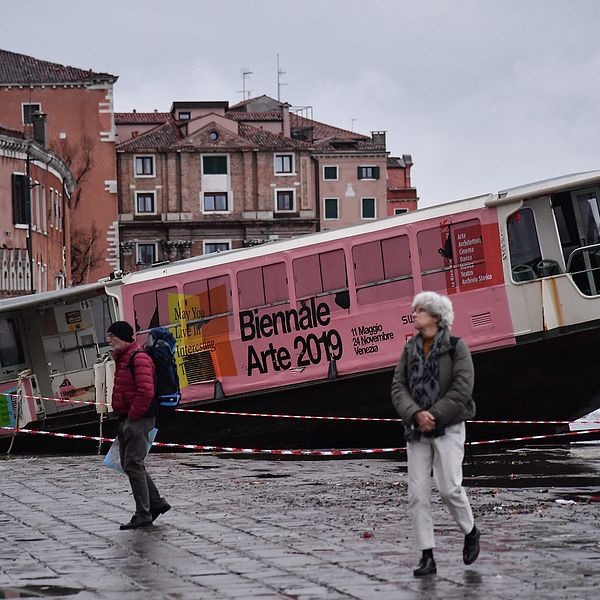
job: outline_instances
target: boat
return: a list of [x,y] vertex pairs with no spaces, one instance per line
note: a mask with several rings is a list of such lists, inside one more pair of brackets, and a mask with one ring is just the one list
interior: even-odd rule
[[[142,343],[153,326],[169,327],[177,341],[176,357],[182,388],[182,408],[228,412],[394,418],[389,392],[393,371],[405,341],[413,335],[411,300],[420,290],[433,290],[451,296],[456,316],[452,334],[462,337],[471,349],[476,369],[475,397],[479,420],[574,420],[600,407],[600,374],[593,361],[600,339],[600,171],[569,175],[443,204],[356,226],[163,264],[86,286],[0,301],[0,328],[12,331],[12,354],[20,359],[0,373],[14,388],[16,373],[28,372],[35,391],[28,410],[32,428],[97,435],[100,422],[110,434],[110,374],[105,332],[112,319],[126,319],[134,325],[137,340]],[[402,428],[398,422],[291,419],[198,413],[176,413],[162,417],[157,441],[264,448],[394,447],[402,443]],[[568,430],[568,426],[472,425],[467,429],[472,440]],[[93,407],[48,401],[47,397],[96,401]]]

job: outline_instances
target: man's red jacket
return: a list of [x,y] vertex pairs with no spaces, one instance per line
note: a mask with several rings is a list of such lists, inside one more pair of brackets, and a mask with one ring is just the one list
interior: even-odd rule
[[[151,410],[155,393],[154,364],[149,355],[143,351],[139,352],[143,348],[136,342],[132,342],[120,352],[112,352],[116,365],[112,402],[113,409],[119,416],[126,417],[134,421],[148,415],[155,413]],[[133,370],[129,366],[130,356],[137,351],[132,362]]]

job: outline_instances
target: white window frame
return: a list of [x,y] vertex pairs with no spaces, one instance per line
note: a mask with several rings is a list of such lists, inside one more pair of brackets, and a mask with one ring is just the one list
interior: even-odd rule
[[[323,165],[322,177],[323,181],[339,181],[339,165],[335,164],[336,165]],[[326,178],[325,175],[325,170],[326,166],[328,168],[334,167],[336,170],[336,176],[333,180],[333,178]]]
[[[228,250],[232,249],[232,239],[207,239],[202,242],[203,255],[207,255],[206,248],[206,244],[228,244]],[[212,252],[207,254],[216,254],[222,251],[218,251],[216,252]],[[222,250],[225,251],[227,250]]]
[[[157,205],[156,190],[136,190],[134,193],[134,214],[140,216],[153,215],[157,215]],[[148,211],[138,212],[138,195],[153,195],[153,211]]]
[[[274,212],[279,213],[287,213],[291,214],[297,212],[297,205],[296,188],[274,188]],[[279,210],[277,206],[277,198],[278,192],[292,192],[293,204],[293,208],[290,210]]]
[[[138,154],[133,156],[133,160],[134,178],[156,178],[156,158],[154,154]],[[152,158],[152,174],[138,174],[137,169],[137,158],[143,159],[144,158]]]
[[[339,198],[335,197],[326,197],[324,198],[323,199],[323,220],[332,221],[339,220],[340,218],[340,209]],[[336,201],[337,213],[337,217],[331,218],[333,217],[327,217],[326,214],[326,201],[328,200],[334,200]]]
[[[371,196],[367,197],[361,197],[361,203],[360,208],[361,216],[361,220],[369,220],[369,221],[378,219],[377,218],[377,199],[374,197]],[[374,208],[374,216],[372,217],[365,217],[364,214],[364,201],[366,200],[373,200]]]
[[47,209],[47,204],[46,187],[42,185],[41,202],[41,229],[43,234],[47,236],[47,216],[48,218]]
[[407,208],[394,208],[394,216],[404,214],[409,212],[409,209]]
[[[231,214],[233,207],[233,192],[226,190],[221,190],[217,191],[200,191],[200,209],[203,214]],[[223,211],[219,210],[205,210],[205,195],[213,195],[216,194],[227,194],[227,210]]]
[[31,219],[32,225],[32,230],[37,231],[41,231],[40,220],[41,198],[41,184],[35,179],[34,184],[35,198],[33,202],[31,207],[32,211]]
[[[31,101],[33,102],[22,102],[21,105],[21,110],[22,124],[28,124],[25,122],[24,107],[26,106],[30,106],[35,105],[39,106],[39,107],[38,111],[33,111],[36,112],[42,112],[42,106],[41,102],[35,102]],[[30,108],[30,116],[33,114]],[[33,124],[31,120],[29,124]]]
[[[224,177],[229,176],[231,172],[230,163],[230,155],[225,153],[212,153],[208,153],[202,154],[200,159],[201,163],[201,173],[203,177]],[[227,172],[223,174],[208,174],[204,173],[204,157],[225,157],[227,166]]]
[[[378,165],[370,164],[360,164],[359,163],[358,168],[369,168],[373,169],[378,168]],[[358,178],[359,181],[377,181],[377,178],[373,177],[365,177],[361,178]],[[381,175],[381,169],[380,171],[380,177]]]
[[[294,153],[284,152],[274,152],[273,155],[273,169],[274,175],[279,177],[292,176],[296,176],[296,162]],[[284,156],[291,157],[291,172],[281,171],[277,171],[277,157]]]
[[[157,262],[158,258],[158,242],[142,241],[137,241],[136,244],[136,254],[135,252],[136,260],[136,265],[138,264],[151,265]],[[154,246],[154,261],[151,263],[141,263],[140,256],[140,246]]]

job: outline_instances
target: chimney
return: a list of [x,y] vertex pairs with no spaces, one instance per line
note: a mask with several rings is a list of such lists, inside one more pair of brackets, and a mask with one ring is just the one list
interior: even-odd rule
[[282,124],[282,132],[284,137],[290,138],[291,136],[290,117],[289,112],[290,104],[286,102],[281,104]]
[[372,131],[371,134],[372,140],[374,144],[381,146],[385,149],[386,145],[386,131]]
[[47,114],[42,112],[37,112],[37,111],[32,114],[33,132],[33,140],[46,148],[47,132],[47,124],[46,120]]

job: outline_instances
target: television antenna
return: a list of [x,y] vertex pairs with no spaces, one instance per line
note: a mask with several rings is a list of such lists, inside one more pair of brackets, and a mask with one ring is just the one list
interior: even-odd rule
[[246,67],[242,67],[241,71],[242,83],[242,90],[237,92],[242,93],[242,99],[245,100],[249,98],[252,90],[246,90],[246,81],[253,72]]
[[289,84],[281,82],[281,76],[286,74],[286,72],[280,68],[279,59],[279,53],[277,53],[277,100],[280,101],[281,91],[281,87]]

